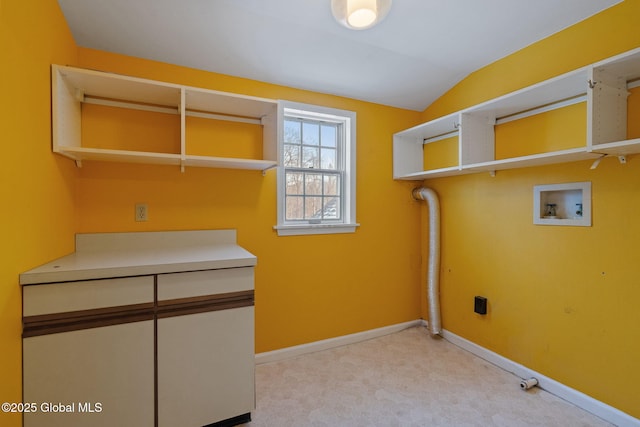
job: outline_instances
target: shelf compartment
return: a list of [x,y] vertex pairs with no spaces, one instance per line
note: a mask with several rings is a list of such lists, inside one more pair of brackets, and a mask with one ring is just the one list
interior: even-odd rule
[[152,111],[82,103],[82,126],[81,135],[83,148],[93,148],[126,151],[175,154],[179,155],[181,151],[180,117],[176,114]]
[[503,160],[511,158],[517,158],[546,153],[559,152],[576,148],[585,148],[586,134],[586,98],[582,101],[550,110],[546,110],[521,118],[501,123],[495,126],[495,160]]
[[[430,172],[425,170],[424,152],[423,145],[432,142],[436,142],[446,138],[456,136],[460,123],[460,115],[456,113],[414,127],[393,135],[393,167],[394,179],[421,179],[415,175]],[[442,169],[437,169],[431,172],[442,171]],[[451,166],[443,169],[450,170]],[[459,169],[456,164],[455,168]]]
[[238,158],[253,160],[263,160],[263,129],[261,125],[250,122],[232,122],[187,115],[185,128],[186,136],[185,155]]
[[548,105],[555,104],[563,100],[579,97],[587,93],[589,74],[589,67],[584,67],[513,92],[464,110],[471,111],[500,119]]
[[640,48],[635,50],[625,53],[593,65],[590,74],[591,88],[589,92],[589,105],[588,116],[589,130],[587,143],[589,147],[595,151],[599,151],[602,144],[619,143],[639,135],[628,135],[628,129],[629,117],[640,117],[640,111],[630,110],[638,103],[630,102],[631,97],[638,97],[637,90],[632,90],[637,87],[640,76]]
[[264,117],[275,114],[277,109],[277,101],[263,98],[254,97],[243,95],[235,95],[231,96],[228,93],[205,89],[195,88],[185,88],[185,106],[187,111],[197,111],[214,113],[222,115],[251,118],[260,120]]
[[[270,99],[241,95],[235,95],[231,96],[227,93],[212,90],[197,88],[185,88],[185,113],[187,117],[185,121],[185,155],[193,159],[183,164],[201,167],[219,167],[254,170],[267,170],[277,165],[277,120],[278,102]],[[239,141],[239,145],[246,145],[243,149],[247,154],[249,158],[243,159],[236,158],[238,154],[237,147],[233,148],[225,145],[217,148],[208,147],[203,150],[203,145],[189,137],[189,122],[196,123],[202,119],[209,119],[213,122],[223,120],[236,123],[235,130],[244,125],[258,125],[262,127],[261,136],[261,141],[257,142],[253,148],[247,149],[245,137]],[[228,161],[221,161],[225,158],[217,154],[229,155]],[[247,134],[256,135],[255,130],[250,130]],[[212,158],[208,160],[201,154],[207,154]]]
[[459,160],[459,146],[457,133],[453,136],[446,136],[436,140],[433,140],[423,145],[423,162],[424,170],[434,170],[446,168],[457,167]]

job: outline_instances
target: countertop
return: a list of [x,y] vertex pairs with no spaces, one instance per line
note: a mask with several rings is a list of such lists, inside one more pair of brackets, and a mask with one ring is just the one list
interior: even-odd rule
[[236,230],[196,230],[190,231],[111,233],[76,234],[76,251],[73,253],[23,273],[20,276],[20,285],[26,285],[120,277],[215,269],[255,266],[257,261],[255,256],[236,244]]

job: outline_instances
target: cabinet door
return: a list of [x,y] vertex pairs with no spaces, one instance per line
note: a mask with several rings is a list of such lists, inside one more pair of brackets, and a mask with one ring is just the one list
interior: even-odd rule
[[153,320],[23,338],[24,402],[37,403],[37,412],[24,414],[24,426],[68,427],[79,426],[154,426],[154,341]]
[[158,343],[158,419],[160,427],[181,426],[185,427],[205,425],[251,412],[254,407],[254,308],[251,306],[159,319],[157,327]]

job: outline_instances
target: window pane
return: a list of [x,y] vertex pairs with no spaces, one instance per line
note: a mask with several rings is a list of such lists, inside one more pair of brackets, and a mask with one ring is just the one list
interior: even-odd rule
[[303,210],[303,205],[304,197],[300,196],[286,196],[286,220],[300,220],[304,219],[303,215],[304,211]]
[[302,143],[301,142],[301,124],[299,121],[289,120],[284,120],[284,143],[298,144]]
[[287,172],[286,175],[286,192],[288,196],[290,194],[295,195],[303,195],[303,180],[304,176],[303,173]]
[[340,219],[341,215],[340,214],[340,197],[324,197],[323,216],[326,219]]
[[322,191],[323,189],[322,185],[323,183],[321,174],[306,174],[305,183],[305,195],[322,195]]
[[302,167],[309,168],[319,168],[319,149],[314,147],[302,147],[303,152],[302,163]]
[[325,124],[321,126],[321,145],[328,147],[336,147],[337,131],[337,126],[333,125],[327,125]]
[[305,219],[322,219],[322,197],[316,196],[311,197],[305,197],[305,213],[304,215]]
[[303,122],[302,127],[302,131],[303,139],[302,143],[308,145],[319,145],[319,139],[320,135],[319,130],[320,127],[318,123],[308,122]]
[[321,148],[321,167],[324,169],[336,170],[337,168],[336,150],[331,148]]
[[323,186],[324,195],[340,195],[340,177],[337,175],[325,175],[324,178],[324,188]]
[[300,167],[300,151],[301,147],[298,145],[294,145],[284,144],[284,157],[283,161],[285,167]]

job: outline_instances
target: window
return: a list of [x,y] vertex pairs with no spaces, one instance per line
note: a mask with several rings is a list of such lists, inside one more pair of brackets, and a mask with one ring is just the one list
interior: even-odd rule
[[275,227],[280,235],[317,234],[353,232],[356,226],[355,219],[355,138],[356,116],[354,112],[281,101],[279,108],[279,155],[280,165],[278,175],[278,225]]

